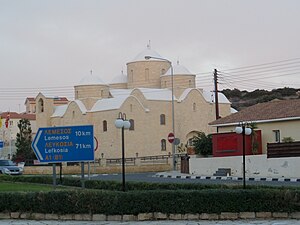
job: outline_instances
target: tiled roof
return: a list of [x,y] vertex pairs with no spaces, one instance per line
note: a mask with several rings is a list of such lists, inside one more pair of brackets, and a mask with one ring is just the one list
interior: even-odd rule
[[31,101],[35,101],[35,98],[33,97],[27,97],[26,100]]
[[[68,99],[65,97],[59,97],[55,96],[57,97],[50,97],[54,99],[54,102],[68,102]],[[27,102],[27,100],[30,101],[35,101],[35,98],[31,97],[27,97],[26,100]]]
[[246,108],[238,112],[217,120],[210,123],[210,125],[223,125],[241,122],[249,122],[253,121],[254,122],[275,120],[282,119],[290,119],[300,117],[300,98],[295,100],[280,100],[257,104]]
[[36,115],[34,114],[23,113],[11,112],[4,112],[0,114],[0,116],[3,120],[3,118],[7,118],[8,113],[10,115],[10,119],[24,119],[22,118],[30,120],[36,120]]

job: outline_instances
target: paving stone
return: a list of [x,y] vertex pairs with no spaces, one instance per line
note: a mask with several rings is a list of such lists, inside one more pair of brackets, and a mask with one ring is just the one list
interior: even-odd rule
[[107,217],[107,221],[122,221],[122,216],[120,215],[108,215]]
[[201,214],[200,215],[200,219],[203,220],[218,220],[219,219],[219,215],[217,214],[213,214],[203,213]]
[[10,219],[10,214],[8,213],[0,213],[0,218],[3,219]]
[[91,215],[89,214],[75,214],[74,217],[75,220],[80,221],[91,221],[92,219]]
[[123,215],[122,220],[125,221],[137,221],[137,216],[135,215]]
[[21,213],[20,216],[21,219],[30,219],[31,218],[31,214],[29,213]]
[[106,221],[106,215],[104,214],[93,214],[92,216],[92,220],[95,221]]
[[300,212],[294,212],[290,214],[290,218],[295,219],[300,219]]
[[272,217],[272,213],[270,212],[256,212],[256,218],[267,219],[273,218]]
[[59,219],[64,220],[74,220],[74,215],[72,214],[65,214],[63,215],[59,215]]
[[39,220],[44,220],[45,218],[45,214],[41,213],[32,213],[31,216],[32,219]]
[[10,215],[12,219],[19,219],[20,217],[20,212],[11,212],[11,214]]
[[187,220],[199,220],[199,214],[186,214],[187,218]]
[[240,212],[239,214],[239,218],[244,219],[254,219],[255,217],[255,213],[253,212]]
[[272,216],[274,217],[272,218],[288,218],[288,213],[284,212],[273,212]]
[[153,213],[139,213],[138,216],[138,221],[153,220]]
[[220,216],[220,219],[229,220],[234,220],[238,219],[238,213],[224,212],[222,212]]
[[51,214],[47,213],[46,215],[45,213],[45,219],[48,220],[58,220],[59,218],[58,214]]
[[182,214],[170,214],[169,217],[170,220],[182,220]]
[[166,220],[167,218],[167,214],[158,212],[154,213],[154,219],[159,220]]

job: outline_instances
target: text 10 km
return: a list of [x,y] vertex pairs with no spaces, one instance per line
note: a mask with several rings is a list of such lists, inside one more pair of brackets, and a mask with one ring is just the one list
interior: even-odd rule
[[75,131],[75,135],[78,136],[91,136],[91,132],[87,131]]

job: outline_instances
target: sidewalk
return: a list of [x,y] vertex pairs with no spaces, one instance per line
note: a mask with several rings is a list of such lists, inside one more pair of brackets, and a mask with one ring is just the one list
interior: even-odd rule
[[[155,177],[168,178],[187,179],[191,179],[210,180],[227,180],[242,181],[243,179],[242,177],[226,176],[204,176],[192,174],[184,174],[177,171],[169,171],[165,172],[156,173],[154,176]],[[300,178],[284,178],[256,177],[246,177],[246,181],[269,181],[288,182],[295,182],[300,184]]]

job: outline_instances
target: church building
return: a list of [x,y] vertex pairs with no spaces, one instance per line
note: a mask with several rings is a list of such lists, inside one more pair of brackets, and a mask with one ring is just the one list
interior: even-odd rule
[[[207,125],[215,119],[214,92],[204,90],[196,87],[196,75],[191,73],[188,69],[178,63],[172,65],[155,51],[148,47],[127,64],[127,75],[122,73],[114,78],[109,85],[104,83],[101,78],[92,73],[83,78],[74,88],[75,99],[64,105],[54,105],[54,100],[40,93],[36,97],[36,118],[38,127],[85,125],[94,125],[94,136],[98,141],[98,148],[95,153],[95,158],[121,158],[121,130],[115,127],[115,122],[121,112],[126,114],[126,118],[130,121],[131,125],[129,129],[125,131],[125,157],[135,157],[161,155],[171,155],[173,146],[167,140],[168,134],[173,130],[172,109],[172,100],[174,104],[174,118],[175,136],[184,144],[191,144],[191,140],[197,131],[201,131],[207,134],[215,132],[215,128]],[[231,104],[223,94],[218,93],[220,117],[225,117],[231,113]],[[174,95],[172,99],[172,87]]]

